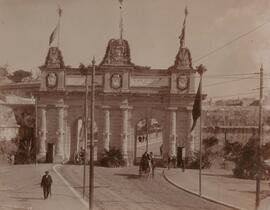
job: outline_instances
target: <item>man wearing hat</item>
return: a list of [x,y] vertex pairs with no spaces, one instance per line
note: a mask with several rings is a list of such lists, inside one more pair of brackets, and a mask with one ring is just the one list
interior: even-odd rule
[[49,194],[51,195],[51,186],[53,181],[52,180],[51,176],[49,175],[49,171],[45,171],[45,175],[43,175],[41,183],[41,187],[43,188],[44,198],[45,199],[47,199]]

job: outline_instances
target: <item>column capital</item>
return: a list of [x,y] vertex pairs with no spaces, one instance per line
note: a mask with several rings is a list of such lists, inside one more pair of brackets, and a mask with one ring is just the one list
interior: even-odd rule
[[192,111],[193,109],[193,107],[191,106],[187,106],[185,109],[188,111]]
[[177,111],[178,109],[178,107],[174,107],[176,106],[172,107],[167,107],[167,110],[172,111]]
[[125,110],[133,109],[133,107],[125,104],[124,104],[120,106],[120,109]]
[[106,110],[111,108],[111,106],[107,105],[103,105],[101,106],[100,107],[100,108]]
[[56,104],[55,107],[60,109],[63,108],[68,108],[69,106],[68,105],[60,104]]
[[44,104],[38,104],[38,106],[36,107],[41,108],[46,108],[48,106]]

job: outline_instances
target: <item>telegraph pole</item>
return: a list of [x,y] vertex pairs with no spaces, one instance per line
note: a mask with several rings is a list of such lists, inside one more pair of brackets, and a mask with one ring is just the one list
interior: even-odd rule
[[37,101],[38,99],[37,94],[35,98],[34,96],[35,104],[35,139],[34,148],[35,152],[34,150],[35,154],[35,167],[37,163],[37,150],[38,134],[38,129],[37,131],[38,127],[38,121],[37,123],[38,117],[38,101]]
[[94,188],[94,127],[95,119],[94,115],[95,103],[95,61],[96,63],[95,58],[93,58],[92,63],[92,74],[91,83],[92,87],[91,96],[91,130],[90,149],[90,155],[89,174],[89,210],[92,210],[94,205],[93,206]]
[[148,125],[148,116],[147,114],[146,121],[146,152],[148,152],[149,142],[149,131],[148,128],[149,130]]
[[87,148],[88,130],[88,68],[85,68],[83,65],[82,69],[83,67],[82,71],[84,71],[85,75],[85,105],[84,128],[84,159],[83,176],[83,199],[85,195],[86,181],[86,168],[87,158],[86,154]]
[[203,78],[203,74],[206,70],[206,69],[202,64],[198,67],[197,72],[199,73],[200,77],[199,93],[200,97],[200,104],[199,102],[200,107],[199,108],[200,112],[199,117],[200,115],[200,124],[199,145],[199,155],[200,153],[199,160],[199,196],[203,195],[202,194],[202,121],[203,123],[202,117],[203,119],[202,112],[202,101],[203,97],[202,93],[202,89],[203,81],[202,83]]
[[256,179],[256,209],[258,209],[260,202],[260,187],[261,169],[261,149],[262,131],[262,125],[263,121],[262,112],[263,92],[263,68],[261,65],[260,72],[260,90],[259,109],[259,137],[260,138],[256,139],[256,168],[257,172]]

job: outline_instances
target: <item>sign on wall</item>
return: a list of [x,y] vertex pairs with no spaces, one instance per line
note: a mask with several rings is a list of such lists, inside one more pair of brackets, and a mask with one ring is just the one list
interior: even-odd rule
[[[69,86],[84,86],[85,84],[85,76],[77,75],[70,75],[66,76],[66,85]],[[95,78],[95,84],[100,86],[103,85],[103,80],[102,75],[96,75]],[[90,87],[91,83],[92,78],[90,74],[88,77],[88,83]]]
[[167,87],[169,84],[169,77],[167,76],[132,76],[130,80],[130,86],[133,87]]

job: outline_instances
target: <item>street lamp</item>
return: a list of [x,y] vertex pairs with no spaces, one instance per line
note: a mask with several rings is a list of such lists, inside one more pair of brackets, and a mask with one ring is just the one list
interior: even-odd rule
[[90,149],[90,154],[89,173],[89,209],[92,210],[93,208],[93,204],[94,186],[94,125],[95,119],[94,115],[95,105],[95,66],[95,57],[93,57],[92,64],[92,72],[91,85],[92,89],[91,94],[91,130]]
[[84,159],[83,176],[83,199],[85,195],[85,191],[86,169],[86,165],[87,161],[86,154],[87,148],[88,130],[88,68],[87,68],[82,64],[80,64],[79,68],[82,74],[85,75],[85,101],[84,120]]

